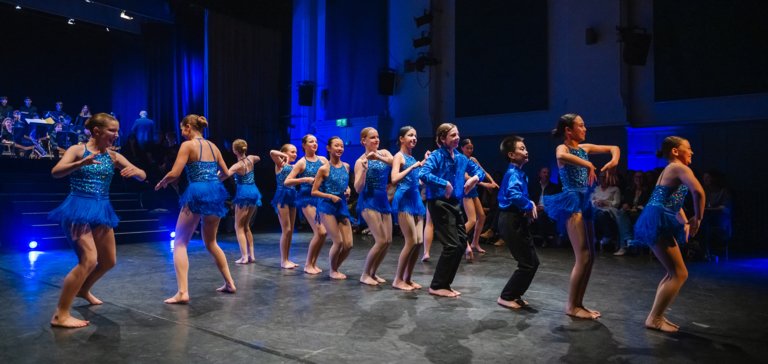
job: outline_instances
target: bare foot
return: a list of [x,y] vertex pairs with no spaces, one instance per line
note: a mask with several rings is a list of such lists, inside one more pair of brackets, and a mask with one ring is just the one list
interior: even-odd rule
[[92,305],[99,305],[103,304],[103,301],[102,301],[96,297],[89,291],[84,293],[80,292],[76,296],[86,300]]
[[58,315],[54,315],[51,320],[49,324],[53,327],[70,328],[79,328],[84,327],[89,325],[89,321],[77,319],[73,317],[69,316],[62,318],[61,319]]
[[360,282],[367,285],[375,286],[379,284],[379,282],[375,279],[366,274],[362,274],[360,278]]
[[516,300],[510,300],[512,301],[505,300],[500,297],[498,298],[497,299],[497,304],[503,307],[511,309],[519,309],[523,307],[523,306],[517,303]]
[[344,274],[340,272],[336,271],[331,271],[329,274],[330,278],[338,280],[342,280],[347,279],[347,276]]
[[218,292],[234,294],[236,291],[236,287],[233,285],[235,284],[225,283],[224,285],[216,289]]
[[379,275],[374,275],[374,279],[379,283],[386,283],[386,280],[378,276]]
[[319,268],[307,266],[305,266],[304,271],[306,273],[311,275],[315,275],[320,273],[323,271],[319,269]]
[[450,291],[452,291],[456,296],[460,296],[462,293],[456,290],[451,288]]
[[581,308],[589,312],[594,316],[597,318],[601,317],[601,313],[600,312],[595,310],[589,309],[583,306],[581,306]]
[[566,309],[566,315],[576,318],[594,320],[598,318],[597,316],[596,316],[592,313],[581,307],[577,307],[575,308],[570,310]]
[[453,290],[447,289],[440,289],[436,290],[431,288],[429,288],[428,292],[432,295],[444,297],[457,297],[459,296],[452,291]]
[[674,333],[679,331],[679,327],[669,323],[663,318],[658,319],[646,319],[645,326],[648,329],[656,330],[667,333]]
[[164,303],[169,304],[188,304],[190,300],[189,297],[188,293],[183,293],[177,292],[174,296],[164,300]]
[[237,264],[248,264],[248,257],[242,257],[234,262]]
[[430,258],[431,257],[427,254],[426,254],[422,257],[421,261],[424,262],[429,262]]
[[413,288],[418,290],[423,288],[422,285],[419,284],[412,281],[406,281],[406,283],[413,287]]
[[476,245],[478,246],[473,246],[472,249],[481,254],[485,254],[488,253],[484,249],[479,246],[481,245]]
[[248,263],[255,263],[255,256],[249,256],[248,261]]
[[414,287],[403,281],[398,280],[394,280],[392,286],[397,289],[408,291],[414,290]]
[[293,269],[299,266],[297,264],[290,261],[286,261],[286,262],[281,263],[281,268],[286,269]]
[[670,321],[665,317],[663,317],[664,322],[665,322],[670,325],[674,327],[679,329],[680,326],[674,323],[673,323]]

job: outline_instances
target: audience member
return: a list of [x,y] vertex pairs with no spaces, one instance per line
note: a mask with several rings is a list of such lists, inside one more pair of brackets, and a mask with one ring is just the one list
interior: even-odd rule
[[21,115],[22,119],[26,120],[32,118],[39,118],[38,112],[36,106],[32,105],[32,100],[29,96],[24,99],[24,105],[19,108]]
[[74,124],[75,129],[80,129],[81,131],[84,127],[85,123],[86,120],[92,116],[90,111],[88,105],[83,105],[79,114],[76,116]]
[[8,102],[8,97],[6,96],[0,96],[0,118],[10,117],[12,116],[13,106],[11,106]]
[[594,225],[596,238],[599,239],[600,245],[603,249],[609,244],[619,238],[617,226],[617,209],[620,205],[621,195],[619,190],[612,179],[607,178],[607,174],[603,173],[600,176],[600,185],[593,192],[591,198],[592,206],[594,210]]
[[704,173],[701,180],[705,193],[707,197],[704,217],[701,223],[701,239],[703,239],[703,247],[705,251],[707,260],[711,258],[711,250],[713,246],[726,247],[732,235],[732,221],[731,217],[732,205],[731,195],[730,191],[726,188],[723,174],[715,170],[711,170]]
[[551,175],[550,167],[540,167],[538,174],[538,180],[529,182],[528,187],[529,199],[535,202],[538,218],[532,222],[531,229],[535,239],[542,240],[542,247],[552,244],[557,244],[558,238],[558,234],[555,222],[547,215],[543,200],[543,196],[556,194],[562,191],[561,185],[557,183],[552,183],[550,179]]
[[149,119],[147,111],[142,110],[139,114],[140,118],[135,120],[131,130],[131,135],[135,136],[139,145],[143,150],[147,150],[147,148],[155,143],[155,124],[153,120]]

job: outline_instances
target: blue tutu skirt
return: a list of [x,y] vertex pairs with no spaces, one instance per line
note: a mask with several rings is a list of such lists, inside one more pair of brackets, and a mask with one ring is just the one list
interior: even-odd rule
[[339,223],[346,219],[350,221],[350,223],[354,224],[355,220],[352,216],[348,208],[346,199],[342,198],[338,202],[334,203],[329,199],[323,198],[318,198],[318,202],[316,212],[316,222],[319,223],[321,222],[321,214],[333,215]]
[[300,209],[309,206],[318,206],[318,199],[311,196],[311,191],[312,185],[301,184],[296,195],[295,202],[296,207]]
[[392,209],[388,198],[386,190],[377,190],[373,191],[365,191],[359,196],[356,211],[358,216],[360,216],[361,212],[366,209],[370,209],[383,214],[391,214]]
[[262,196],[260,192],[255,184],[237,184],[236,194],[232,201],[232,203],[242,208],[245,207],[257,206],[261,206],[262,204],[261,200]]
[[278,188],[276,191],[271,203],[276,212],[279,207],[295,207],[296,205],[297,191],[292,188]]
[[582,191],[572,190],[552,195],[547,195],[543,196],[543,201],[547,215],[557,222],[558,229],[562,233],[566,233],[566,224],[569,218],[575,213],[582,213],[582,217],[586,220],[592,220],[592,209],[591,202],[589,198],[590,194],[587,190]]
[[426,216],[426,209],[421,198],[421,195],[418,189],[397,189],[393,198],[391,207],[393,212],[398,213],[402,212],[414,216]]
[[87,224],[93,227],[100,225],[104,225],[113,228],[118,225],[119,219],[111,205],[108,196],[102,196],[90,194],[72,192],[68,196],[61,205],[48,213],[48,220],[58,221],[67,230],[73,224]]
[[676,217],[677,212],[672,212],[660,206],[651,205],[645,207],[635,224],[634,231],[634,238],[649,246],[654,245],[661,238],[668,241],[674,238],[680,245],[686,242],[686,235],[684,225],[679,222]]
[[221,182],[217,181],[207,181],[203,182],[191,182],[180,198],[179,204],[182,209],[186,205],[192,213],[208,216],[214,216],[225,217],[228,211],[225,202],[229,197],[229,195]]

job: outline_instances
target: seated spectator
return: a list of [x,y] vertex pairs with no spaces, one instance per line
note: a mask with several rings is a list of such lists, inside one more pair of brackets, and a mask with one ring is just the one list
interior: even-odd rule
[[12,106],[8,103],[8,99],[7,96],[0,96],[0,118],[10,117],[12,116],[13,106]]
[[713,246],[726,247],[732,236],[732,221],[731,217],[732,205],[732,201],[730,191],[726,188],[723,174],[717,171],[713,170],[705,172],[702,176],[701,180],[706,196],[706,206],[703,220],[700,225],[700,235],[707,259],[711,258],[711,250]]
[[76,116],[74,124],[75,127],[80,129],[84,128],[85,122],[87,119],[91,117],[91,113],[89,109],[88,105],[83,105],[82,109],[81,107],[81,112]]
[[617,223],[620,238],[618,244],[618,250],[613,254],[618,256],[625,255],[630,247],[637,245],[633,234],[634,225],[644,206],[650,198],[653,184],[646,178],[647,174],[640,171],[634,171],[632,174],[632,180],[628,187],[624,190],[621,209],[617,212]]
[[607,173],[602,173],[599,177],[600,184],[591,195],[591,202],[594,209],[594,219],[595,237],[599,240],[601,248],[604,249],[614,241],[618,241],[619,237],[617,222],[617,215],[621,200],[621,194],[619,189],[615,184],[615,179],[607,178]]
[[20,157],[29,157],[34,149],[34,144],[30,136],[30,128],[27,122],[21,118],[21,114],[19,110],[14,110],[12,114],[13,116],[13,137],[16,151]]
[[534,240],[542,240],[542,247],[549,245],[559,245],[559,241],[557,229],[555,221],[548,217],[543,201],[543,196],[560,193],[563,190],[560,184],[551,182],[551,170],[547,167],[542,167],[539,171],[537,180],[529,183],[528,187],[529,199],[535,202],[538,216],[538,219],[534,220],[531,225],[531,231],[534,236]]

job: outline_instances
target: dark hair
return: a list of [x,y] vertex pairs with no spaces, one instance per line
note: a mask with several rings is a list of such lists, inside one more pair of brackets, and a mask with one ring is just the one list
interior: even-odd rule
[[203,116],[198,115],[194,114],[188,114],[182,119],[181,124],[182,126],[187,125],[191,126],[195,130],[202,132],[202,130],[208,127],[207,119]]
[[464,138],[466,139],[462,139],[459,143],[459,148],[463,148],[465,146],[469,144],[472,144],[472,140],[471,142],[470,138]]
[[399,138],[406,136],[407,133],[411,130],[415,130],[415,128],[409,125],[407,125],[400,128],[398,134],[398,140],[399,142]]
[[661,150],[657,151],[656,154],[658,158],[664,158],[668,159],[671,157],[671,153],[672,149],[679,147],[685,139],[681,137],[675,136],[669,136],[664,139],[662,143]]
[[86,120],[84,125],[86,129],[87,129],[93,134],[96,127],[102,128],[107,126],[111,121],[117,122],[117,119],[110,115],[106,113],[99,113],[92,116]]
[[444,123],[440,125],[439,125],[436,130],[435,135],[436,142],[438,146],[442,146],[442,144],[440,140],[441,138],[445,138],[450,130],[454,128],[458,128],[454,124],[450,123]]
[[[331,147],[334,140],[337,139],[341,141],[343,145],[344,141],[338,136],[333,136],[329,138],[327,144],[327,148]],[[328,151],[328,156],[330,159],[330,151]]]
[[500,152],[505,159],[509,161],[509,153],[515,151],[517,143],[523,142],[524,138],[520,137],[516,135],[506,137],[501,143],[500,146]]
[[559,118],[555,129],[552,130],[551,133],[555,138],[562,138],[565,134],[565,127],[573,128],[575,120],[579,115],[575,113],[568,113],[563,115]]

